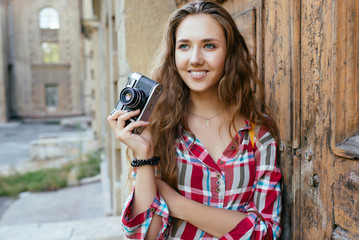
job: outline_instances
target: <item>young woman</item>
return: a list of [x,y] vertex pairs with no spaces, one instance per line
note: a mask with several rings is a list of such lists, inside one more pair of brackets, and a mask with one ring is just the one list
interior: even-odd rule
[[[255,66],[243,38],[230,15],[225,9],[211,2],[196,2],[188,4],[173,13],[169,20],[162,53],[158,64],[152,77],[163,85],[163,93],[149,122],[133,122],[125,127],[125,121],[138,114],[139,110],[130,112],[118,111],[108,117],[108,121],[117,139],[126,144],[134,153],[135,188],[126,203],[122,218],[125,235],[132,239],[277,239],[281,233],[280,220],[281,209],[280,186],[281,173],[277,165],[276,126],[266,112],[262,98],[255,92],[262,86],[251,66]],[[132,130],[140,126],[148,126],[141,135],[132,134]],[[137,167],[139,160],[143,165]]]

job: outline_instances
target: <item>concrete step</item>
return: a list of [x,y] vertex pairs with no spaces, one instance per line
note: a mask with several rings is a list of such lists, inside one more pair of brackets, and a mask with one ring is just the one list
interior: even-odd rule
[[38,223],[22,225],[13,225],[0,227],[0,239],[5,240],[81,240],[120,240],[124,239],[121,227],[121,217],[104,217],[100,218],[87,220],[50,223]]

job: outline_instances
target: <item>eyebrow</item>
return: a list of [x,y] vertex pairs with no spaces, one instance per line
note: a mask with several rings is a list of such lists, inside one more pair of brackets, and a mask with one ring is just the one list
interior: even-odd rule
[[[220,40],[216,38],[207,38],[200,40],[203,42],[208,42],[215,41],[219,42]],[[180,42],[184,42],[186,43],[191,41],[188,39],[180,39],[176,41],[176,43]]]

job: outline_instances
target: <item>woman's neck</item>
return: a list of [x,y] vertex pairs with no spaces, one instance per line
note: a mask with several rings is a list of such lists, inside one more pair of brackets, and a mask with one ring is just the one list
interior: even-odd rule
[[190,95],[192,105],[190,109],[190,112],[194,114],[209,118],[216,114],[217,114],[222,111],[224,111],[225,107],[220,103],[219,98],[217,93],[195,93],[191,92]]

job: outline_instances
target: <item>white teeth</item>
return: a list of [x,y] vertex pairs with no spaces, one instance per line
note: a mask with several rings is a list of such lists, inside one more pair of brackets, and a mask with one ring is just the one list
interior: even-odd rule
[[206,71],[191,71],[189,72],[193,75],[197,75],[198,76],[202,75],[206,73]]

